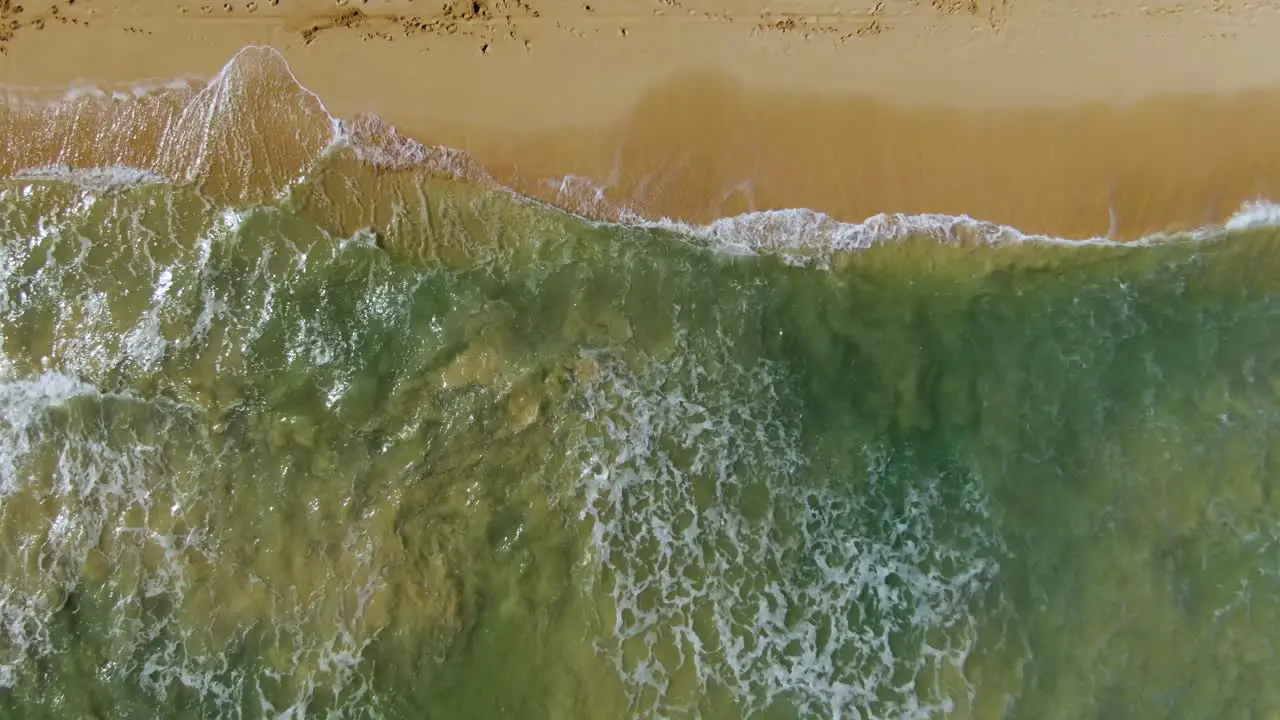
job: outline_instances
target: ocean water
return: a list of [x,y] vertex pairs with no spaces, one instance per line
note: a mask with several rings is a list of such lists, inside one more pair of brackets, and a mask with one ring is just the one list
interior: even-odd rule
[[[80,94],[36,114],[120,131],[88,145],[73,135],[7,135],[10,153],[45,159],[0,181],[0,715],[27,718],[1268,718],[1280,715],[1280,465],[1280,237],[1260,204],[1221,228],[1130,245],[1050,240],[959,217],[879,217],[855,226],[803,211],[742,216],[697,229],[670,223],[597,222],[502,191],[456,153],[412,145],[371,121],[334,121],[268,50],[250,49],[205,89],[164,88],[124,99]],[[143,110],[153,134],[125,132]]]

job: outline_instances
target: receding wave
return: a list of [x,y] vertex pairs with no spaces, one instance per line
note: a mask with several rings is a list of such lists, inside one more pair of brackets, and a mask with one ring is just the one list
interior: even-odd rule
[[[398,134],[392,126],[369,114],[346,120],[332,116],[318,97],[298,83],[280,53],[269,47],[249,47],[239,52],[208,84],[176,83],[135,88],[131,93],[80,89],[51,99],[46,92],[9,88],[0,112],[0,129],[10,139],[0,172],[12,177],[57,179],[97,187],[164,180],[191,184],[215,202],[246,206],[267,201],[323,173],[334,154],[356,161],[367,175],[400,172],[424,172],[496,191],[504,188],[463,151],[420,143]],[[606,200],[587,178],[563,178],[553,199],[565,210],[603,221],[627,224],[651,224],[685,233],[732,251],[774,251],[805,262],[915,235],[952,243],[1041,242],[1109,242],[1104,238],[1060,238],[1022,232],[1015,228],[962,215],[877,215],[860,222],[841,221],[815,211],[796,209],[754,212],[697,226],[667,219],[647,219]],[[1224,224],[1228,228],[1276,224],[1274,207],[1260,200],[1246,205]],[[1221,228],[1206,228],[1190,235],[1203,237]],[[1167,239],[1162,233],[1146,241]]]
[[118,95],[81,91],[53,102],[15,90],[0,119],[7,147],[0,184],[0,709],[20,717],[1005,717],[1265,717],[1280,711],[1273,640],[1280,625],[1280,513],[1273,456],[1280,405],[1280,270],[1274,206],[1250,204],[1223,227],[1136,243],[1044,238],[959,216],[880,216],[853,225],[805,209],[749,214],[697,227],[636,217],[585,192],[590,204],[558,209],[507,190],[461,152],[415,144],[372,116],[336,121],[269,48],[246,48],[210,84],[171,84]]

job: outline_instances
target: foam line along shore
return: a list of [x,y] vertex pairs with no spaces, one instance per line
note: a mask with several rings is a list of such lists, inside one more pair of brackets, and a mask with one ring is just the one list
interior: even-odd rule
[[[1150,171],[1140,174],[1128,194],[1146,199],[1136,206],[1147,225],[1123,222],[1116,187],[1106,193],[1106,231],[1070,202],[1090,193],[1038,202],[1025,219],[1027,226],[1075,228],[1075,233],[1026,232],[1014,226],[963,213],[912,212],[937,188],[926,181],[905,184],[914,200],[882,201],[880,192],[848,192],[846,206],[856,213],[869,200],[901,211],[878,212],[861,222],[842,222],[830,214],[797,206],[718,217],[735,204],[726,194],[713,203],[697,193],[717,185],[704,179],[698,184],[681,178],[679,168],[699,168],[703,176],[732,177],[732,154],[699,157],[698,162],[642,153],[634,146],[616,155],[608,186],[579,176],[543,181],[524,188],[515,170],[491,172],[473,154],[442,146],[427,146],[403,135],[380,118],[366,113],[346,121],[331,114],[322,99],[302,85],[275,48],[256,46],[241,49],[209,82],[181,81],[132,86],[127,93],[82,86],[58,96],[11,88],[0,116],[12,144],[2,169],[14,177],[70,180],[108,186],[162,179],[195,184],[221,201],[242,203],[277,196],[334,148],[348,148],[373,167],[422,169],[489,188],[501,188],[600,220],[630,223],[654,223],[703,236],[726,248],[764,247],[781,241],[799,249],[838,251],[863,248],[914,233],[925,233],[942,242],[1157,240],[1186,231],[1209,232],[1222,225],[1266,224],[1274,214],[1265,198],[1265,172],[1231,154],[1216,161],[1237,166],[1256,194],[1230,190],[1221,173],[1201,176],[1200,185],[1161,197]],[[984,184],[970,203],[1000,217],[1029,204],[1020,201],[994,205],[982,201],[1021,175],[1014,169]],[[632,158],[655,167],[651,156],[669,164],[664,183],[644,175],[634,188],[621,181],[618,168]],[[799,181],[781,184],[797,201],[812,186],[811,199],[831,189],[806,172]],[[730,190],[756,196],[776,174],[736,181]],[[1188,212],[1197,193],[1210,193],[1216,202],[1204,212]],[[975,187],[947,179],[940,190]],[[1046,221],[1050,206],[1062,211],[1059,223]],[[648,218],[644,209],[678,208],[685,212],[652,212]],[[704,225],[691,219],[704,215],[718,218]],[[1243,153],[1256,142],[1251,138],[1238,149]],[[1223,198],[1239,201],[1218,209]],[[1193,184],[1175,176],[1173,185]],[[269,144],[271,158],[261,155]]]
[[[882,213],[967,215],[1049,237],[1130,239],[1224,221],[1246,201],[1271,197],[1280,177],[1280,153],[1270,135],[1280,113],[1275,64],[1266,62],[1280,15],[1266,4],[1210,2],[1158,6],[1134,2],[1076,4],[1068,11],[1046,2],[889,2],[819,8],[798,4],[782,12],[752,3],[620,3],[599,7],[567,1],[454,3],[428,9],[411,2],[170,4],[140,0],[111,7],[63,2],[8,3],[0,79],[25,98],[60,96],[75,85],[128,93],[141,83],[205,82],[245,45],[265,42],[281,52],[300,81],[342,119],[372,111],[408,139],[463,150],[503,186],[590,214],[606,216],[624,207],[647,218],[701,223],[747,211],[808,208],[851,223]],[[11,168],[42,164],[40,151],[9,156]],[[141,57],[166,56],[165,71]],[[22,122],[48,124],[46,114]],[[5,134],[20,137],[21,121]]]

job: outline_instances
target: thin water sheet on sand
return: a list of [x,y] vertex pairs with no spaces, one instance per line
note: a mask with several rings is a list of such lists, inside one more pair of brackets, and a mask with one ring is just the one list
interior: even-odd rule
[[[506,192],[457,155],[409,144],[375,124],[338,124],[308,95],[298,127],[233,122],[265,92],[243,69],[167,108],[159,144],[99,145],[91,159],[58,154],[0,185],[0,700],[13,716],[686,717],[1223,717],[1276,713],[1277,513],[1271,455],[1276,407],[1276,242],[1261,206],[1228,229],[1140,244],[1046,242],[963,218],[882,218],[851,226],[805,211],[749,216],[703,228],[591,221]],[[111,165],[147,170],[102,182]],[[270,133],[279,156],[245,128]]]

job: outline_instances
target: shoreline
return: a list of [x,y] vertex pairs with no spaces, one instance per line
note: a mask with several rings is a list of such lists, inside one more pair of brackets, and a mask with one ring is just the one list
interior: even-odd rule
[[[562,205],[582,204],[598,188],[610,204],[625,206],[648,218],[664,217],[698,224],[751,211],[808,208],[853,223],[882,213],[963,215],[1016,228],[1025,233],[1076,239],[1109,237],[1130,240],[1157,233],[1190,230],[1223,222],[1247,202],[1280,198],[1280,146],[1268,137],[1280,123],[1280,91],[1225,98],[1160,98],[1127,108],[1094,107],[971,111],[942,108],[909,108],[868,101],[768,95],[701,79],[655,90],[623,123],[590,132],[568,130],[519,137],[468,139],[468,128],[438,129],[430,136],[467,152],[500,180],[521,192]],[[563,193],[554,184],[566,156],[576,160],[569,174],[593,180]]]
[[[297,103],[312,95],[334,116],[350,121],[373,114],[408,139],[464,151],[500,185],[582,214],[606,220],[623,208],[642,217],[700,224],[746,212],[806,208],[852,224],[882,214],[953,214],[1005,225],[1032,236],[1130,239],[1221,224],[1248,201],[1280,198],[1280,145],[1269,136],[1280,123],[1280,63],[1273,79],[1257,60],[1246,67],[1237,60],[1257,34],[1280,30],[1280,11],[1211,1],[1152,16],[1138,2],[1086,5],[1067,15],[1044,2],[968,4],[988,12],[946,11],[947,3],[878,3],[874,14],[786,15],[777,27],[761,22],[749,29],[712,15],[752,16],[750,3],[707,3],[678,23],[674,5],[621,4],[607,12],[564,2],[474,3],[460,12],[452,4],[414,33],[405,26],[408,1],[266,5],[247,15],[239,2],[211,12],[135,0],[112,14],[62,1],[23,8],[21,26],[4,40],[0,80],[7,95],[4,172],[42,165],[93,166],[96,148],[68,149],[64,138],[83,136],[100,147],[109,114],[134,115],[150,100],[102,101],[90,122],[75,112],[51,124],[47,110],[18,120],[15,97],[61,98],[90,81],[105,92],[139,86],[166,87],[201,74],[220,48],[267,42],[283,56],[302,88],[267,87]],[[1098,37],[1074,41],[1083,54],[1148,51],[1145,64],[1098,77],[1074,65],[1050,73],[1047,68],[1070,57],[1060,36],[1089,31]],[[168,107],[126,154],[159,162],[163,153],[142,147],[162,143],[179,108]],[[131,45],[151,50],[93,64],[65,50],[102,52]],[[1198,43],[1218,53],[1196,57],[1196,65],[1214,72],[1186,76],[1184,65],[1155,63],[1193,54]],[[421,75],[422,93],[405,94],[406,70],[444,63],[451,71]],[[884,78],[850,72],[859,62],[904,63]],[[285,165],[314,150],[317,128],[310,128]],[[58,34],[98,38],[73,45],[45,43]],[[1232,42],[1206,41],[1207,32],[1236,27]],[[1044,92],[1025,93],[1027,81],[1038,74],[1046,80]],[[663,60],[620,70],[637,53]],[[729,56],[742,61],[736,70],[706,69]],[[580,68],[578,82],[554,70],[567,64]],[[772,63],[775,69],[747,82],[741,76]],[[1183,72],[1184,93],[1163,92]],[[603,37],[598,29],[613,24],[629,32]],[[869,23],[880,23],[873,38],[855,32]],[[24,128],[44,128],[41,147]],[[199,38],[183,34],[194,26],[210,30]],[[258,99],[265,114],[272,100],[265,90]],[[941,68],[934,77],[920,70],[920,63]],[[957,67],[973,76],[958,83]],[[170,64],[170,80],[155,69]]]

